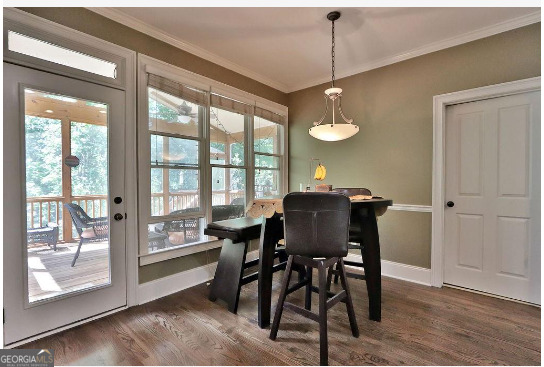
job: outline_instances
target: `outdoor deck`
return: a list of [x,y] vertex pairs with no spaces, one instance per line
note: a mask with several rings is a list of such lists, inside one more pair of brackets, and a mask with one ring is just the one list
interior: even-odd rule
[[29,297],[31,302],[57,295],[107,283],[109,279],[108,241],[92,243],[87,243],[82,246],[80,254],[75,266],[70,266],[77,248],[77,242],[57,244],[57,252],[45,245],[29,246],[28,253],[28,283]]

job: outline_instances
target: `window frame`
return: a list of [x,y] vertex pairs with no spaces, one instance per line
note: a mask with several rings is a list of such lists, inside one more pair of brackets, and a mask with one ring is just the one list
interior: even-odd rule
[[[255,175],[255,163],[253,134],[254,124],[254,107],[260,107],[284,116],[283,131],[279,169],[281,177],[280,182],[280,190],[282,194],[287,192],[287,176],[288,108],[282,105],[172,65],[139,53],[138,60],[138,166],[140,174],[138,175],[139,227],[139,262],[141,266],[220,247],[223,241],[212,237],[200,241],[153,252],[148,252],[148,223],[152,220],[156,223],[168,220],[191,218],[202,215],[203,221],[208,224],[211,220],[212,208],[212,167],[246,169],[246,204],[254,199]],[[207,92],[207,101],[201,132],[199,152],[200,156],[200,172],[201,212],[178,216],[151,217],[150,205],[150,137],[152,132],[148,127],[149,116],[147,74],[152,73],[179,83],[202,90]],[[210,160],[210,110],[212,94],[218,94],[252,106],[251,113],[244,115],[246,133],[244,139],[244,164],[239,166],[229,164],[212,164]],[[175,136],[196,140],[195,137]],[[149,174],[142,175],[146,170]]]

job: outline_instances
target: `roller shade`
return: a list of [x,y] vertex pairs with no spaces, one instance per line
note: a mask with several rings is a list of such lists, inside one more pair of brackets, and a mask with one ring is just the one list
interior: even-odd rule
[[259,107],[255,107],[254,113],[256,117],[257,116],[267,120],[270,121],[283,125],[285,122],[285,116],[280,115],[271,111]]
[[215,94],[211,94],[211,106],[228,110],[234,112],[246,115],[247,114],[252,114],[253,110],[253,106],[219,95]]
[[148,76],[148,86],[155,88],[164,92],[178,97],[184,100],[200,105],[207,105],[207,92],[194,88],[185,85],[157,75],[149,73]]

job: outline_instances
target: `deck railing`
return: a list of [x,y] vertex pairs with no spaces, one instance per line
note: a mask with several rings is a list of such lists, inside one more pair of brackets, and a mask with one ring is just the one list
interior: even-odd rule
[[59,240],[65,242],[71,240],[78,235],[73,228],[70,216],[64,217],[64,203],[76,203],[82,207],[90,217],[103,217],[108,215],[107,199],[107,195],[89,195],[87,196],[75,196],[67,200],[63,197],[31,197],[27,198],[27,228],[37,228],[46,226],[50,223],[56,223],[59,227]]
[[[108,215],[108,204],[107,195],[89,195],[85,196],[73,196],[67,200],[63,197],[31,197],[27,198],[27,228],[37,228],[46,226],[49,223],[56,223],[59,227],[59,240],[64,242],[72,240],[78,236],[73,227],[70,216],[64,217],[64,203],[76,203],[82,207],[89,216],[93,217],[104,217]],[[167,214],[173,211],[196,207],[199,201],[199,194],[193,191],[164,194],[160,193],[155,193],[151,195],[151,203],[152,215],[165,215],[164,210],[164,202],[168,201],[168,210]],[[245,192],[228,192],[224,191],[212,191],[212,205],[221,205],[230,204],[235,198],[244,198]]]
[[[179,192],[166,194],[160,193],[155,193],[151,194],[151,212],[153,216],[165,215],[174,211],[184,209],[197,207],[199,202],[199,194],[192,191],[188,191],[186,192]],[[246,193],[242,191],[238,192],[228,192],[223,190],[221,191],[212,191],[212,205],[223,205],[228,204],[237,198],[244,198]],[[168,207],[165,213],[165,202],[168,201]]]

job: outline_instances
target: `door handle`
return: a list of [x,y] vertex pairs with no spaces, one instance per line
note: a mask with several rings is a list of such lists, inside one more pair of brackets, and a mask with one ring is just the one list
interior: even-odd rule
[[119,221],[123,219],[123,215],[121,213],[117,213],[114,215],[114,219],[117,221]]
[[453,203],[455,202],[449,201],[446,203],[447,207],[454,207],[455,204]]

